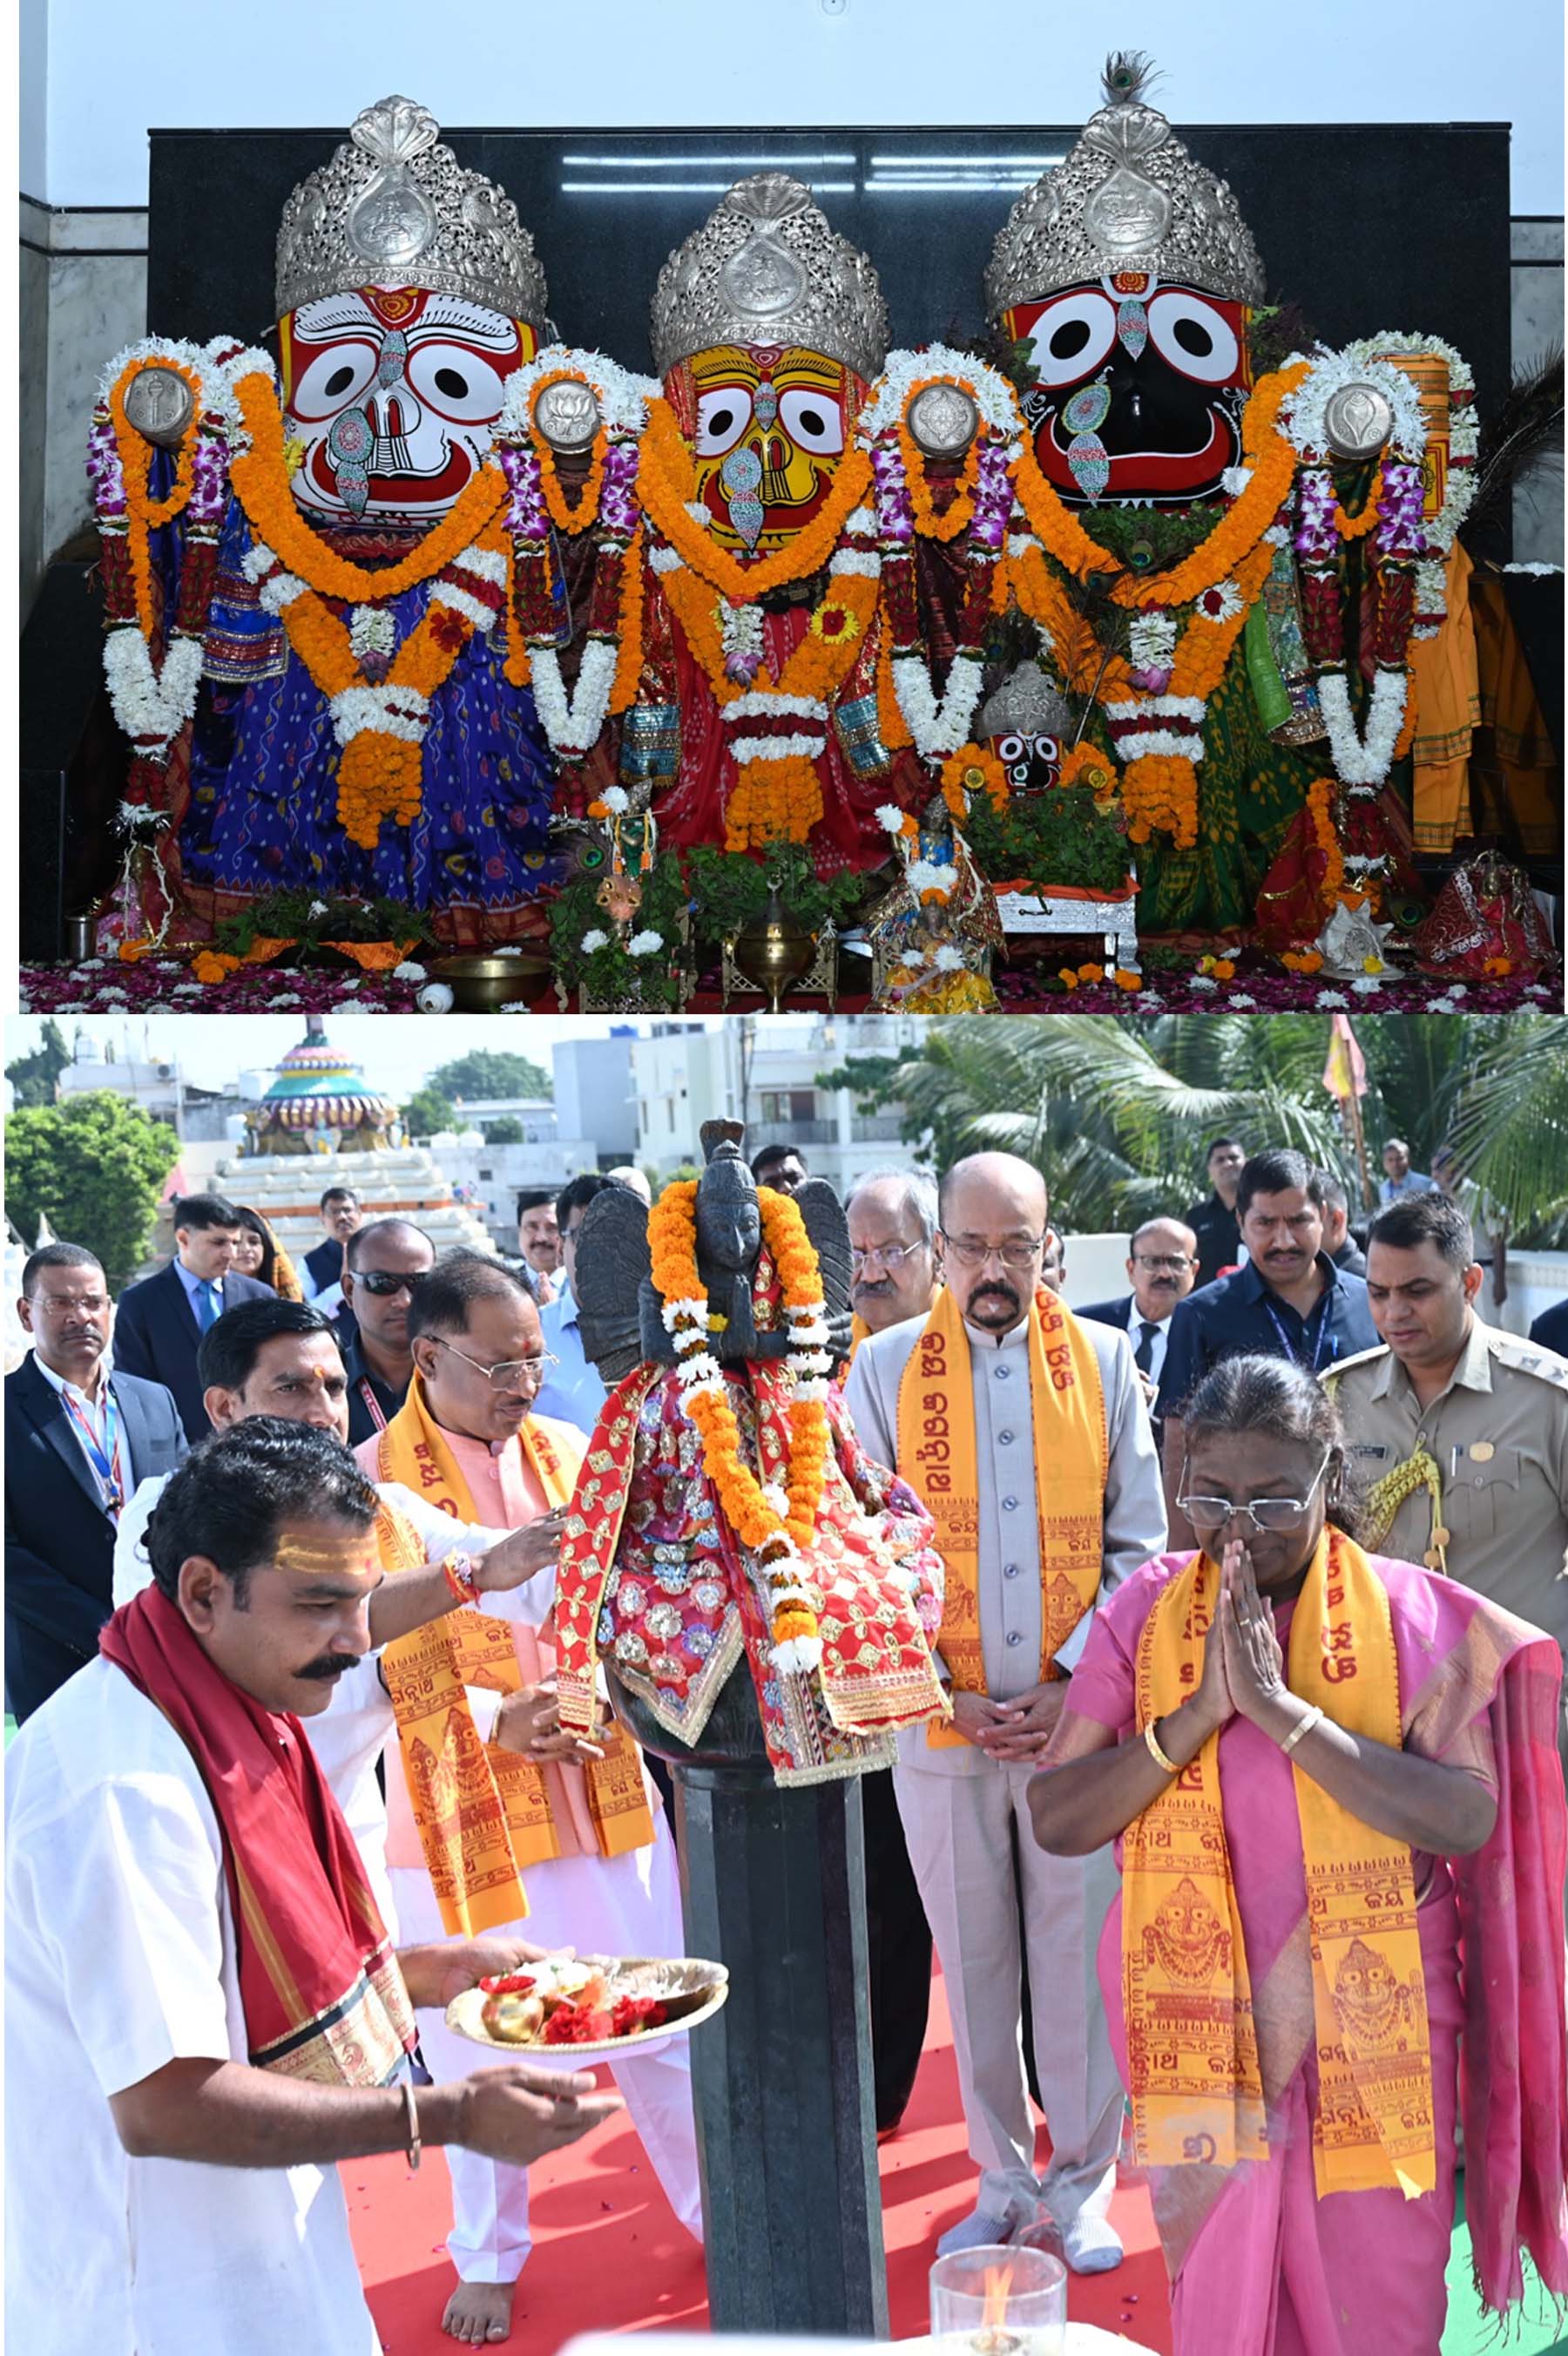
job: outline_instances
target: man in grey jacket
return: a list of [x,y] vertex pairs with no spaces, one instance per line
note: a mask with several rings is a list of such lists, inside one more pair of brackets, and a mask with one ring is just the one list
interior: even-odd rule
[[[1049,1206],[1040,1174],[1012,1155],[985,1152],[958,1162],[942,1180],[940,1239],[950,1308],[874,1334],[859,1347],[845,1396],[863,1446],[931,1500],[932,1464],[911,1433],[939,1407],[943,1431],[973,1422],[973,1448],[935,1446],[948,1531],[970,1532],[979,1633],[954,1683],[955,1743],[933,1740],[926,1728],[901,1735],[894,1789],[946,1985],[972,2155],[981,2171],[976,2211],[940,2238],[941,2252],[1012,2240],[1050,2214],[1076,2272],[1100,2272],[1119,2263],[1123,2248],[1108,2220],[1124,2104],[1096,1978],[1095,1947],[1116,1883],[1109,1848],[1083,1860],[1050,1858],[1033,1842],[1026,1797],[1089,1629],[1091,1612],[1061,1581],[1062,1546],[1091,1549],[1086,1577],[1099,1601],[1167,1542],[1158,1462],[1126,1333],[1080,1321],[1039,1286]],[[1034,2002],[1035,2061],[1052,2147],[1040,2179],[1020,2040],[1020,1919]],[[943,1636],[952,1644],[965,1622],[949,1535],[949,1593]]]

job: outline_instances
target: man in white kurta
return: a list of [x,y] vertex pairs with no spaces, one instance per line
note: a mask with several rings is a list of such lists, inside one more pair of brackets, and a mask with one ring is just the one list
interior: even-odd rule
[[[895,1788],[916,1876],[944,1971],[973,2158],[982,2171],[975,2213],[941,2237],[941,2250],[1006,2241],[1035,2223],[1041,2203],[1061,2230],[1069,2263],[1084,2273],[1117,2264],[1122,2247],[1107,2220],[1124,2105],[1096,1979],[1096,1944],[1116,1883],[1109,1848],[1083,1860],[1050,1858],[1033,1841],[1026,1794],[1060,1707],[1054,1686],[1041,1684],[1042,1586],[1028,1323],[1046,1231],[1046,1188],[1036,1172],[1009,1155],[984,1154],[955,1165],[942,1188],[944,1268],[968,1343],[977,1469],[978,1601],[986,1694],[963,1700],[958,1723],[970,1738],[957,1747],[932,1747],[924,1729],[901,1734]],[[1100,1369],[1107,1446],[1102,1533],[1102,1599],[1166,1542],[1159,1471],[1127,1336],[1087,1323],[1077,1328]],[[847,1381],[846,1401],[868,1454],[899,1470],[899,1387],[926,1324],[917,1318],[862,1342]],[[1053,2149],[1044,2179],[1035,2174],[1035,2132],[1021,2051],[1019,1913],[1027,1947],[1037,2073]],[[1088,1613],[1054,1659],[1068,1673],[1088,1635]]]
[[[601,1855],[586,1795],[579,1745],[560,1731],[549,1623],[554,1572],[513,1592],[485,1595],[479,1609],[512,1623],[523,1690],[508,1697],[467,1687],[468,1707],[480,1741],[530,1751],[541,1766],[560,1856],[525,1867],[526,1925],[504,1924],[497,1935],[520,1935],[545,1946],[571,1943],[581,1954],[677,1955],[685,1951],[677,1860],[658,1794],[643,1771],[654,1839],[613,1857]],[[418,1281],[409,1320],[416,1377],[401,1417],[354,1454],[371,1481],[382,1480],[403,1422],[422,1413],[436,1426],[477,1515],[524,1531],[547,1512],[547,1498],[519,1437],[546,1368],[539,1310],[522,1281],[500,1264],[456,1254]],[[443,2319],[448,2334],[471,2345],[506,2337],[516,2283],[530,2251],[527,2172],[455,2149],[447,2155],[454,2212],[448,2250],[461,2279]],[[677,2220],[700,2239],[702,2223],[688,2045],[678,2037],[614,2059],[614,2078]],[[399,1749],[388,1752],[388,1869],[401,1935],[417,1941],[442,1937],[443,1919],[425,1858]],[[421,2051],[438,2080],[474,2068],[476,2050],[453,2034],[440,2013],[420,2013]],[[582,1435],[562,1422],[539,1419],[558,1457],[571,1465],[581,1456]]]
[[[203,1338],[198,1364],[205,1379],[204,1406],[214,1429],[225,1431],[255,1416],[272,1416],[327,1430],[347,1445],[348,1417],[347,1377],[332,1322],[310,1305],[275,1300],[245,1303],[225,1313]],[[353,1834],[384,1920],[395,1938],[400,1929],[386,1869],[387,1811],[378,1771],[396,1733],[394,1712],[380,1673],[380,1644],[334,1684],[329,1706],[306,1727],[312,1747]],[[455,1547],[479,1560],[478,1587],[522,1574],[506,1529],[458,1524],[401,1484],[386,1483],[379,1494],[408,1520],[435,1565]],[[147,1526],[169,1477],[162,1474],[141,1482],[121,1515],[114,1549],[112,1599],[116,1610],[153,1580],[145,1545]],[[542,1617],[553,1594],[553,1566],[546,1566],[526,1578],[533,1612]],[[445,1580],[427,1580],[433,1590],[431,1612],[456,1608]],[[372,1604],[372,1628],[394,1599],[385,1590]]]

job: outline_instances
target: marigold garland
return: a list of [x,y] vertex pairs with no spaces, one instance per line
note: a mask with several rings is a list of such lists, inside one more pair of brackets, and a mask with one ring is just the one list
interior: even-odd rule
[[1099,801],[1115,793],[1118,781],[1117,773],[1111,758],[1092,740],[1083,739],[1065,752],[1061,763],[1056,782],[1059,787],[1064,789],[1080,787],[1088,788]]
[[1383,467],[1380,462],[1363,507],[1354,518],[1349,516],[1341,504],[1337,502],[1334,510],[1334,524],[1341,541],[1352,541],[1367,536],[1380,520],[1384,483]]
[[[704,1466],[726,1518],[744,1544],[767,1564],[773,1602],[773,1636],[775,1648],[789,1648],[780,1666],[813,1666],[821,1657],[816,1613],[799,1580],[798,1558],[815,1544],[830,1441],[824,1383],[814,1381],[791,1401],[788,1412],[791,1436],[786,1515],[781,1517],[741,1457],[740,1428],[718,1362],[704,1352],[710,1322],[696,1254],[696,1181],[667,1186],[648,1218],[653,1281],[663,1301],[665,1320],[689,1378],[683,1388],[682,1407],[701,1435]],[[791,1364],[800,1381],[802,1369],[824,1370],[825,1306],[819,1266],[799,1211],[790,1198],[766,1187],[758,1189],[763,1244],[773,1259],[792,1331]]]
[[128,532],[136,615],[144,638],[151,639],[155,628],[150,545],[150,532],[168,523],[187,507],[194,485],[197,439],[207,402],[206,389],[197,372],[171,354],[159,357],[157,367],[179,377],[192,395],[192,409],[178,446],[176,480],[163,498],[154,499],[147,496],[154,448],[128,419],[124,405],[127,391],[146,363],[139,359],[129,364],[111,389],[107,404],[120,459],[128,519]]
[[717,544],[709,531],[688,511],[697,494],[693,459],[667,401],[651,401],[642,446],[635,496],[657,530],[688,567],[736,605],[752,602],[774,589],[814,575],[825,566],[849,518],[865,498],[873,481],[870,462],[864,453],[851,447],[841,455],[825,504],[785,549],[760,561],[745,562]]
[[1334,819],[1334,783],[1328,779],[1317,779],[1308,790],[1308,809],[1317,844],[1325,860],[1325,873],[1320,888],[1324,907],[1330,913],[1343,892],[1346,873],[1344,859]]
[[897,439],[916,528],[922,535],[946,543],[967,529],[973,519],[983,434],[978,431],[969,444],[949,507],[938,515],[927,459],[908,426],[907,408],[897,427]]
[[283,462],[282,418],[274,389],[258,371],[240,380],[235,390],[242,423],[251,446],[230,460],[230,480],[254,531],[292,573],[318,594],[355,605],[385,602],[435,577],[471,543],[501,548],[501,541],[484,539],[508,499],[507,487],[499,467],[491,463],[472,477],[448,513],[429,530],[414,551],[398,564],[377,570],[363,569],[336,555],[307,523],[294,498]]
[[1010,796],[1005,768],[998,757],[987,748],[971,742],[945,759],[940,771],[944,802],[951,815],[960,823],[967,817],[970,799],[983,791],[998,815],[1006,809]]

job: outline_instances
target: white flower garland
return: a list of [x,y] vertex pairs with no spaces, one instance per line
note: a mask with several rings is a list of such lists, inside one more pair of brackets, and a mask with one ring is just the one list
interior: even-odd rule
[[812,734],[795,733],[785,736],[746,736],[731,739],[729,749],[736,763],[779,761],[789,758],[815,759],[825,752],[827,741],[825,734]]
[[[1321,461],[1329,451],[1325,413],[1333,397],[1351,385],[1371,384],[1389,401],[1394,418],[1387,447],[1405,463],[1418,464],[1427,442],[1426,426],[1418,394],[1409,377],[1364,342],[1336,352],[1321,345],[1314,355],[1294,354],[1285,364],[1288,369],[1307,359],[1310,372],[1280,404],[1278,426],[1304,459]],[[1381,348],[1390,348],[1392,339],[1379,338]]]
[[995,368],[973,356],[936,342],[920,350],[901,349],[891,352],[856,423],[856,438],[868,445],[880,434],[900,424],[914,394],[930,384],[946,381],[973,397],[983,423],[1012,441],[1022,437],[1023,423],[1014,388]]
[[[1479,420],[1472,399],[1450,412],[1449,447],[1453,463],[1447,467],[1444,500],[1437,516],[1423,525],[1426,552],[1415,566],[1415,639],[1427,641],[1436,636],[1445,614],[1448,553],[1477,494],[1476,460],[1479,443]],[[1373,361],[1387,353],[1418,354],[1443,361],[1448,372],[1450,400],[1462,393],[1474,395],[1474,375],[1457,350],[1440,337],[1384,331],[1348,346],[1347,352]]]
[[897,701],[916,748],[923,758],[935,759],[955,753],[971,739],[973,723],[983,686],[984,665],[976,658],[961,652],[954,658],[944,694],[938,702],[924,657],[904,655],[892,658],[891,669]]
[[639,436],[645,427],[648,402],[662,391],[657,381],[635,374],[598,351],[556,343],[545,347],[533,360],[506,379],[502,409],[494,429],[497,440],[530,440],[536,431],[533,411],[534,401],[546,380],[565,376],[581,378],[596,398],[602,423],[610,432]]
[[1364,738],[1359,735],[1350,705],[1349,683],[1342,670],[1325,671],[1317,680],[1319,700],[1337,776],[1348,786],[1378,787],[1387,777],[1403,720],[1407,686],[1406,672],[1379,669],[1373,680]]
[[576,686],[568,698],[557,648],[539,645],[530,648],[530,680],[536,710],[552,750],[564,760],[581,760],[597,741],[606,718],[619,659],[618,647],[611,640],[592,637],[584,647]]
[[143,741],[141,749],[157,754],[164,752],[195,710],[205,652],[200,639],[172,637],[160,672],[155,672],[149,648],[133,618],[108,632],[102,664],[115,719],[127,738]]

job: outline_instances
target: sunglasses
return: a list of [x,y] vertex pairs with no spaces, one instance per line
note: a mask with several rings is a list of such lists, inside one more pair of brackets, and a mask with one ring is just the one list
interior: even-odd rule
[[353,1270],[354,1285],[376,1298],[389,1298],[400,1291],[411,1291],[420,1277],[374,1270]]

